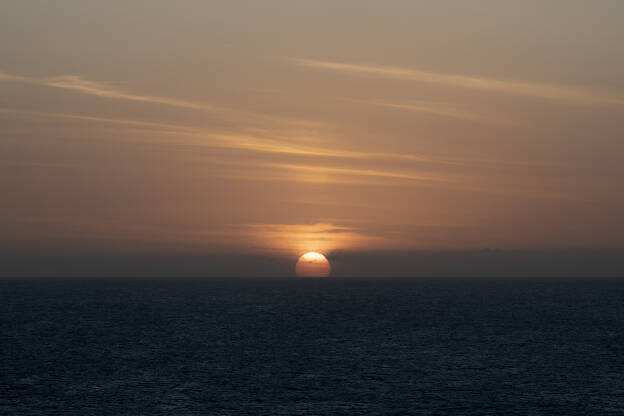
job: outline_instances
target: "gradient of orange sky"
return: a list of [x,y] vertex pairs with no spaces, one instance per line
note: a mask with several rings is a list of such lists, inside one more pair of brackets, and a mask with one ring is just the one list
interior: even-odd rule
[[62,0],[53,2],[4,1],[0,6],[0,229],[0,249],[4,252],[281,252],[294,256],[307,251],[508,248],[623,248],[624,106],[623,1],[525,1],[521,2],[411,1],[180,1],[91,2]]

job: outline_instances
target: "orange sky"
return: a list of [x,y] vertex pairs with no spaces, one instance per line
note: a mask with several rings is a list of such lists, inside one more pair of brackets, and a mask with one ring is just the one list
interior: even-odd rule
[[610,249],[623,247],[624,107],[623,1],[478,2],[452,1],[222,1],[125,1],[86,2],[77,0],[46,2],[5,1],[0,4],[0,229],[0,249],[4,252],[61,252],[284,253],[290,257],[308,251],[389,251],[459,249]]

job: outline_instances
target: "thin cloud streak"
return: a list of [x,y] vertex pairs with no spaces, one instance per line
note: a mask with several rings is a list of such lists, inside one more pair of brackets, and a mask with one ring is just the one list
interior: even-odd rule
[[60,119],[74,120],[78,121],[97,122],[109,124],[127,125],[179,131],[180,130],[192,131],[192,129],[188,129],[183,126],[171,124],[133,120],[123,119],[116,119],[103,117],[79,115],[66,113],[60,113],[44,112],[6,108],[0,107],[0,113],[37,117],[41,118]]
[[213,137],[220,140],[229,147],[251,150],[270,153],[278,153],[308,156],[314,156],[351,159],[368,159],[372,160],[387,159],[401,160],[450,165],[458,164],[460,162],[438,158],[429,157],[411,154],[379,153],[355,151],[306,146],[301,146],[296,144],[274,141],[267,139],[258,139],[257,137],[244,135],[217,135]]
[[[441,172],[437,174],[419,174],[412,171],[399,171],[357,168],[340,168],[329,166],[306,164],[280,163],[250,161],[244,162],[233,160],[223,160],[209,159],[210,163],[214,165],[235,166],[242,168],[265,168],[270,171],[249,173],[239,170],[221,175],[225,178],[256,181],[302,182],[324,184],[340,184],[390,186],[416,186],[426,188],[444,189],[452,191],[487,194],[515,198],[525,198],[543,200],[559,200],[583,202],[591,202],[565,193],[546,190],[512,187],[490,184],[485,177],[470,175],[451,175]],[[283,170],[300,173],[298,175],[278,173],[273,174],[271,170]]]
[[130,93],[106,83],[91,81],[75,75],[66,75],[54,77],[27,77],[9,74],[0,72],[0,81],[14,82],[18,82],[75,91],[86,94],[106,98],[128,100],[167,105],[177,107],[188,108],[206,111],[216,111],[217,107],[199,103],[162,97]]
[[321,174],[337,174],[342,175],[365,176],[396,179],[402,179],[414,181],[429,182],[445,183],[454,182],[445,178],[430,176],[380,170],[368,169],[342,168],[329,167],[325,166],[302,165],[282,163],[266,163],[265,166]]
[[236,118],[245,117],[249,119],[296,125],[300,127],[323,127],[326,123],[308,120],[267,115],[250,111],[234,109],[190,101],[150,95],[137,94],[117,88],[107,83],[91,81],[75,75],[66,75],[54,77],[26,77],[0,72],[0,82],[16,82],[68,90],[102,98],[141,102],[215,113]]
[[574,86],[528,82],[510,81],[496,79],[453,74],[440,73],[415,69],[380,65],[356,64],[306,59],[294,59],[295,64],[302,67],[322,69],[358,75],[366,75],[384,78],[420,82],[457,88],[504,93],[513,95],[584,104],[612,106],[624,106],[624,97],[610,95],[600,91],[581,88]]
[[350,102],[381,107],[391,108],[408,111],[428,114],[437,116],[446,117],[467,121],[486,124],[508,125],[515,124],[513,121],[501,118],[493,118],[461,110],[433,102],[423,101],[408,103],[398,103],[386,101],[374,100],[364,100],[342,99]]
[[188,101],[148,95],[135,94],[119,89],[113,87],[107,84],[103,83],[86,80],[79,76],[72,76],[62,76],[44,79],[39,80],[41,84],[46,86],[77,91],[86,94],[107,98],[128,100],[167,105],[169,106],[193,109],[205,111],[216,111],[217,107],[200,103]]
[[[420,186],[472,193],[480,193],[519,198],[580,201],[578,198],[574,198],[569,195],[543,190],[545,191],[527,189],[505,188],[498,186],[487,186],[481,183],[481,179],[477,177],[457,176],[439,174],[437,176],[373,169],[340,168],[312,165],[299,165],[284,163],[254,163],[255,166],[262,166],[272,168],[288,170],[311,174],[302,180],[306,182],[329,183],[354,183],[387,186],[391,180],[400,181],[408,181],[413,184],[417,182]],[[338,176],[376,178],[380,180],[365,182],[344,180]],[[292,178],[282,175],[279,180],[291,180],[300,181],[301,178]]]
[[[147,133],[151,135],[178,137],[193,141],[182,144],[206,147],[243,150],[253,152],[299,156],[321,157],[331,159],[346,159],[363,161],[396,160],[442,166],[469,167],[479,165],[536,165],[528,163],[504,162],[479,159],[449,159],[431,156],[410,154],[382,153],[336,149],[326,147],[301,145],[291,142],[277,140],[245,134],[223,134],[206,130],[198,127],[186,126],[179,124],[162,123],[136,120],[110,118],[63,113],[44,112],[6,108],[0,107],[0,114],[7,114],[48,119],[61,119],[82,122],[91,122],[121,125],[138,127],[134,133]],[[376,176],[361,172],[363,176]],[[398,179],[397,175],[389,175]],[[425,179],[421,175],[418,179]],[[169,142],[175,144],[179,142]],[[407,177],[402,179],[411,179]]]
[[289,252],[299,255],[307,251],[318,251],[326,254],[338,248],[345,249],[345,248],[368,247],[382,244],[386,245],[390,243],[382,237],[368,234],[357,228],[323,222],[311,224],[230,224],[231,233],[238,234],[243,241],[251,241],[259,247],[266,247],[269,241],[273,249]]
[[63,113],[42,112],[7,108],[0,108],[0,113],[4,113],[43,118],[58,118],[71,120],[135,126],[149,128],[163,129],[169,131],[159,131],[160,134],[169,134],[198,140],[193,144],[205,146],[237,149],[277,154],[288,154],[304,156],[314,156],[335,158],[371,160],[388,159],[402,160],[436,164],[453,165],[459,165],[467,162],[411,154],[381,153],[354,151],[314,146],[299,145],[295,143],[275,140],[244,134],[224,134],[212,132],[199,128],[173,124],[151,122],[78,115]]

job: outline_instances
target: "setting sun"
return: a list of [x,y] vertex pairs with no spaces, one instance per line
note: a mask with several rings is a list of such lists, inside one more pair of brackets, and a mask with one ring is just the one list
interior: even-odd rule
[[316,252],[309,252],[301,255],[296,265],[296,275],[299,277],[328,277],[330,274],[330,264],[324,255]]

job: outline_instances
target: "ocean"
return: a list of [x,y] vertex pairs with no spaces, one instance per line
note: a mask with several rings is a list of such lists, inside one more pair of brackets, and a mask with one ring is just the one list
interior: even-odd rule
[[0,279],[0,415],[435,415],[624,415],[624,279],[501,279],[489,278],[337,279],[206,279],[190,278],[82,279],[78,278]]

